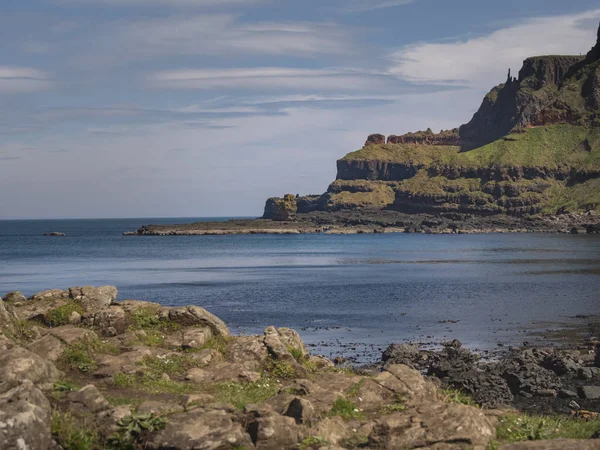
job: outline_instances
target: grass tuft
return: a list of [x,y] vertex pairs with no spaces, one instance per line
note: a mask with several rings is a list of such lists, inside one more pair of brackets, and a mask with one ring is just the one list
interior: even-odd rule
[[83,314],[83,310],[80,304],[74,301],[70,300],[65,304],[61,306],[49,311],[46,315],[46,320],[47,324],[51,327],[57,327],[69,324],[69,319],[72,313],[76,311],[79,314]]
[[59,445],[65,450],[93,450],[98,448],[98,437],[96,432],[88,428],[82,423],[76,420],[69,412],[65,413],[54,411],[51,417],[51,431],[54,438]]
[[366,417],[358,408],[355,403],[352,402],[341,397],[339,397],[334,403],[331,409],[328,414],[329,417],[339,416],[344,420],[351,420],[355,419],[362,420]]
[[254,383],[219,382],[209,386],[209,390],[218,402],[229,404],[241,409],[250,404],[261,404],[279,392],[280,386],[275,380],[266,377]]
[[99,353],[114,354],[119,354],[119,349],[103,341],[96,336],[87,336],[70,344],[64,351],[60,359],[60,363],[72,369],[77,369],[82,372],[89,372],[95,370],[96,364],[94,356]]
[[153,374],[148,373],[132,374],[127,374],[119,373],[114,376],[114,386],[117,388],[128,388],[152,394],[156,394],[167,393],[177,395],[182,395],[190,393],[193,389],[191,386],[184,383],[171,380],[165,377],[157,377]]
[[509,415],[501,417],[497,429],[497,440],[502,443],[563,438],[576,439],[590,439],[595,433],[600,432],[600,419],[585,420],[575,418],[525,415]]

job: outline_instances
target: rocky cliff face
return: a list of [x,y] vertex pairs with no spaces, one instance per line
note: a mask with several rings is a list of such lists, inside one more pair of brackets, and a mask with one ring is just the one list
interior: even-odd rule
[[[402,212],[467,213],[484,215],[507,214],[519,216],[546,213],[600,211],[600,27],[596,44],[586,56],[541,56],[526,59],[516,79],[509,73],[506,82],[493,88],[486,96],[470,122],[455,129],[435,133],[430,129],[398,136],[370,135],[362,149],[349,154],[337,162],[337,179],[323,196],[297,199],[297,212],[330,211],[368,207],[395,209]],[[268,206],[265,217],[276,218],[272,205]]]

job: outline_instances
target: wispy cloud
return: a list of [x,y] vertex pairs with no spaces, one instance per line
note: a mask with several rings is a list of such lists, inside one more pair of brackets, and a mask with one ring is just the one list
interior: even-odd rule
[[597,20],[600,16],[600,10],[592,10],[581,14],[533,18],[516,25],[501,29],[487,35],[464,40],[436,43],[419,43],[409,45],[391,54],[390,58],[392,62],[390,73],[409,81],[425,83],[458,84],[475,87],[485,88],[495,81],[502,81],[506,74],[506,70],[510,67],[516,72],[525,58],[536,55],[553,54],[581,54],[587,52],[594,42]]
[[326,55],[352,55],[356,47],[351,28],[333,23],[319,22],[245,22],[236,15],[230,14],[188,14],[150,19],[139,19],[109,23],[96,28],[96,32],[77,45],[80,49],[75,57],[76,64],[80,67],[97,69],[116,64],[130,64],[137,61],[156,59],[162,57],[172,58],[197,55],[216,56],[222,58],[240,55],[264,55],[311,58]]
[[350,4],[343,8],[347,12],[363,12],[373,10],[377,10],[407,5],[408,4],[413,3],[418,0],[389,0],[383,1],[363,0],[359,0],[348,3]]
[[0,66],[0,93],[14,93],[33,92],[49,88],[52,84],[45,72],[33,68],[9,66]]
[[149,86],[162,88],[183,89],[264,89],[268,90],[283,89],[290,91],[307,90],[352,91],[368,89],[372,91],[376,91],[390,84],[388,78],[372,72],[363,72],[350,69],[313,69],[270,67],[256,67],[254,68],[219,69],[192,69],[161,71],[148,76],[147,81]]

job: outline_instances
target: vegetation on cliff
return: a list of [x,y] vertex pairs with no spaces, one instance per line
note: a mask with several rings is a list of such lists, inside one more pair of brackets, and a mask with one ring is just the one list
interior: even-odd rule
[[328,211],[363,208],[386,208],[411,213],[465,213],[483,215],[505,214],[519,216],[573,212],[600,212],[600,192],[597,188],[600,177],[600,36],[599,41],[587,56],[541,56],[526,59],[517,79],[508,74],[506,82],[494,88],[488,93],[471,121],[457,129],[434,133],[429,130],[397,136],[370,135],[362,149],[348,154],[338,161],[338,179],[317,204],[319,209]]

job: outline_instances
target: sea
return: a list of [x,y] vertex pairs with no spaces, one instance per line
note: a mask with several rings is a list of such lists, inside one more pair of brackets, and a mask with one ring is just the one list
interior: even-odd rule
[[[145,224],[183,223],[200,220],[196,218],[57,220],[22,220],[0,221],[0,295],[17,289],[27,296],[46,289],[88,285],[116,285],[121,299],[149,300],[170,306],[199,305],[226,321],[233,334],[256,334],[269,325],[295,328],[315,353],[349,358],[361,363],[377,360],[389,343],[412,342],[432,347],[456,338],[472,349],[487,351],[503,346],[520,345],[535,331],[550,330],[586,316],[600,313],[600,235],[524,234],[440,235],[423,234],[178,236],[122,236],[124,231],[133,231]],[[66,237],[43,237],[44,232],[64,232]]]

